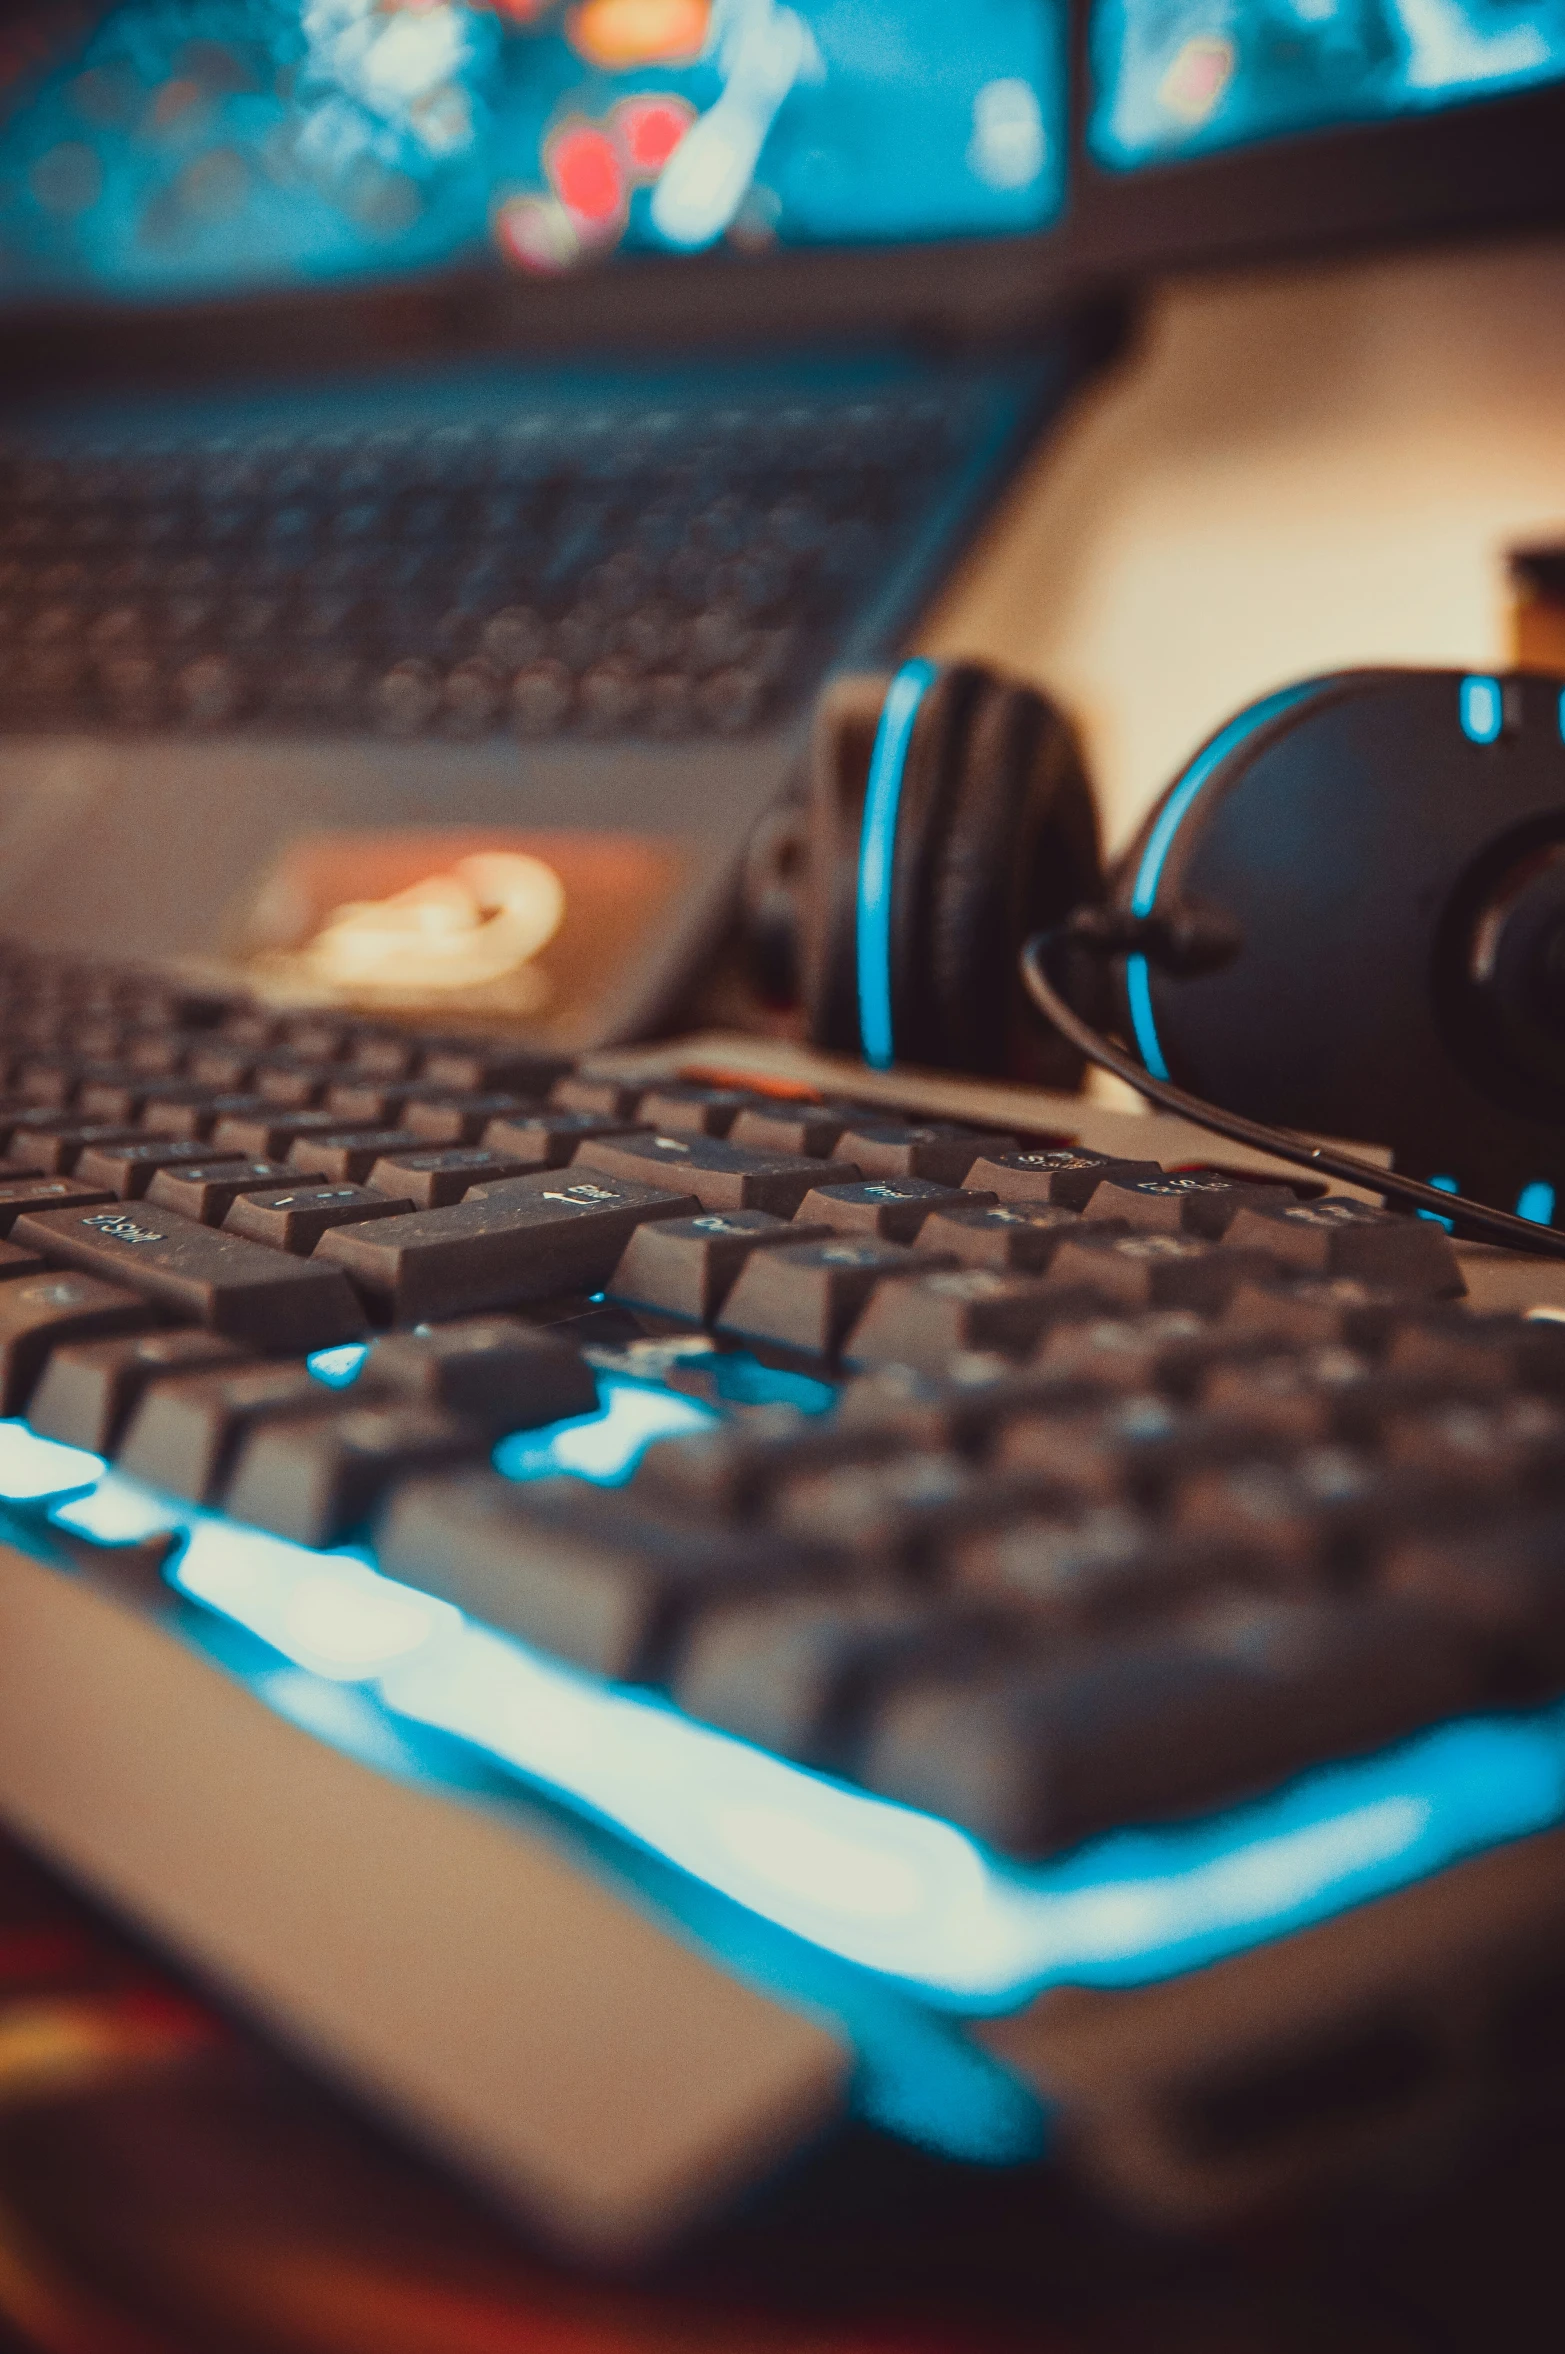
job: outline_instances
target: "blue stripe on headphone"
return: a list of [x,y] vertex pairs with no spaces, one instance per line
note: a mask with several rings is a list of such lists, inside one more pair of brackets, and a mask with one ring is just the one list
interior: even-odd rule
[[857,891],[856,934],[858,1009],[861,1050],[866,1061],[875,1068],[888,1067],[894,1059],[890,961],[893,868],[898,817],[907,753],[919,707],[939,672],[928,660],[912,660],[900,667],[888,688],[871,755],[862,822]]
[[[1152,912],[1161,875],[1178,828],[1200,792],[1214,773],[1245,740],[1282,713],[1320,693],[1330,680],[1316,680],[1281,690],[1238,715],[1207,745],[1169,795],[1149,835],[1133,885],[1130,904],[1132,914],[1143,918]],[[1170,1076],[1158,1037],[1152,1006],[1150,974],[1145,956],[1127,958],[1126,981],[1128,1005],[1137,1047],[1146,1068],[1156,1077],[1167,1080]]]

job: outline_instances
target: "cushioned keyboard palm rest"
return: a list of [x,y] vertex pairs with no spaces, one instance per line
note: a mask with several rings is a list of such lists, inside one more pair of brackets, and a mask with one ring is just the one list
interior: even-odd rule
[[0,1801],[15,1824],[336,2076],[496,2188],[561,2247],[616,2263],[655,2248],[849,2109],[958,2157],[1003,2163],[1052,2147],[1162,2219],[1192,2221],[1449,2138],[1553,2089],[1562,2055],[1547,2026],[1565,1975],[1565,1283],[1555,1265],[1451,1245],[1438,1227],[1307,1190],[1174,1124],[1022,1091],[864,1074],[752,1041],[710,1040],[577,1069],[492,1040],[431,1039],[11,955],[0,992]]

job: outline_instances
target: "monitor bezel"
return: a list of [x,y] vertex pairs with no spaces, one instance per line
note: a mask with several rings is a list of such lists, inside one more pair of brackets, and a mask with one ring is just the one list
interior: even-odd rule
[[1565,80],[1370,123],[1292,134],[1125,170],[1103,168],[1090,154],[1089,0],[1070,0],[1070,152],[1065,207],[1050,228],[1016,237],[779,250],[762,256],[637,257],[557,280],[522,279],[483,264],[358,286],[296,287],[164,305],[64,302],[0,315],[0,343],[13,381],[96,368],[111,353],[117,369],[160,378],[214,365],[263,372],[492,348],[544,354],[892,339],[961,348],[1026,343],[1064,306],[1127,292],[1164,275],[1344,256],[1365,249],[1540,234],[1565,225]]

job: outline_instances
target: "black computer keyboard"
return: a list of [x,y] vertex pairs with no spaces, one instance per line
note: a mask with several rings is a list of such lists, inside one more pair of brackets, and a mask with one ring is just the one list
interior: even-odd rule
[[0,726],[377,731],[393,736],[744,735],[811,691],[849,614],[902,548],[962,441],[961,391],[714,407],[644,400],[489,406],[476,422],[170,436],[164,430],[55,446],[40,428],[0,443]]
[[[197,1627],[242,1629],[254,1656],[213,1652],[294,1723],[374,1765],[455,1786],[474,1756],[673,1869],[693,1937],[852,2026],[872,2114],[966,2155],[1020,2151],[1019,2090],[1090,2111],[1101,2171],[1171,2213],[1309,2172],[1369,2126],[1420,2120],[1430,2070],[1537,2090],[1549,2067],[1499,2026],[1565,1979],[1565,1883],[1558,1854],[1425,1913],[1398,1913],[1565,1815],[1565,1328],[1556,1311],[1476,1310],[1441,1226],[1244,1170],[1188,1167],[831,1096],[572,1064],[505,1039],[433,1037],[13,952],[0,968],[0,1527],[13,1548]],[[1183,1992],[1276,1952],[1304,1964],[1192,2021]],[[907,2022],[975,2014],[961,2067]],[[1402,2048],[1454,1972],[1432,2056]],[[1080,2029],[1071,1985],[1130,2008]]]

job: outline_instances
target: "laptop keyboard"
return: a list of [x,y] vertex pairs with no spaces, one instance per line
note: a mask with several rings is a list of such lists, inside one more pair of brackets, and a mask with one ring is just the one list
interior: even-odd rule
[[110,1476],[174,1510],[160,1562],[191,1511],[355,1561],[607,1684],[663,1693],[688,1719],[952,1825],[1012,1859],[1052,1856],[1100,1832],[1207,1811],[1461,1714],[1541,1702],[1565,1686],[1565,1329],[1544,1317],[1474,1311],[1441,1227],[1257,1178],[1104,1156],[1071,1143],[721,1085],[630,1080],[494,1041],[425,1038],[329,1015],[272,1012],[145,977],[15,956],[4,965],[0,1203],[0,1409],[70,1454],[53,1492]]
[[0,726],[377,731],[391,737],[744,736],[801,699],[817,681],[845,619],[901,550],[962,443],[962,398],[903,394],[758,409],[602,406],[510,413],[500,422],[377,431],[105,442],[67,454],[32,439],[0,445]]

